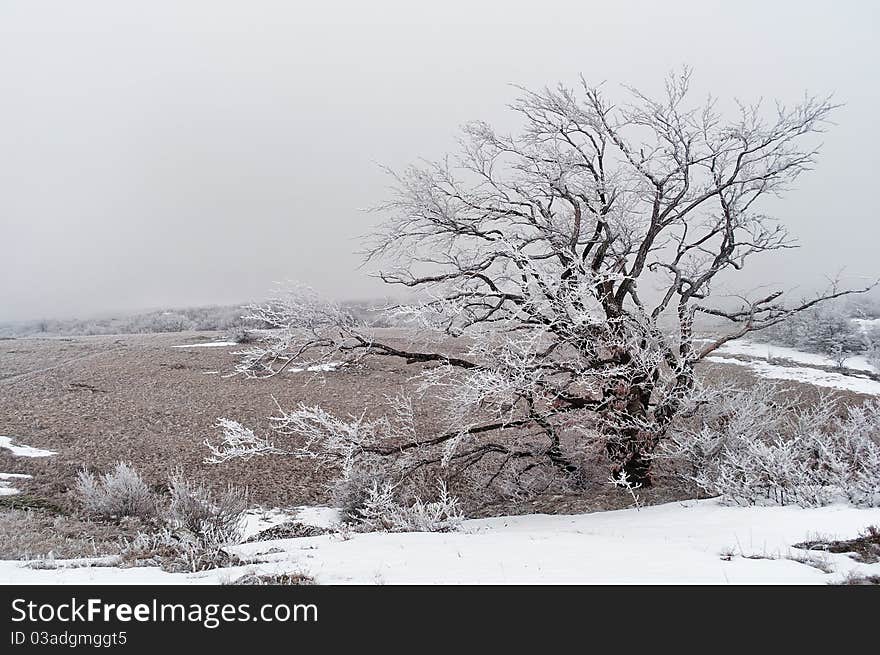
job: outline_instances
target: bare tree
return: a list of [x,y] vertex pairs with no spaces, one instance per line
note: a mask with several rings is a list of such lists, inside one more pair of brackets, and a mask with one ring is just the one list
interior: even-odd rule
[[[380,208],[387,219],[368,244],[366,259],[379,264],[384,282],[420,291],[420,302],[394,310],[450,337],[431,346],[405,347],[379,339],[331,306],[317,304],[307,293],[257,310],[252,318],[273,324],[263,343],[244,352],[239,371],[250,376],[275,375],[293,362],[381,355],[424,364],[422,387],[442,396],[449,408],[442,431],[430,436],[353,421],[342,427],[313,407],[281,415],[282,434],[309,443],[285,450],[251,434],[252,450],[240,430],[231,430],[233,443],[215,447],[215,458],[259,452],[289,452],[350,462],[356,456],[395,459],[398,477],[437,464],[461,474],[479,466],[484,481],[521,480],[542,470],[576,482],[583,477],[582,446],[598,441],[612,464],[612,477],[649,486],[652,455],[695,385],[695,365],[723,343],[777,323],[824,300],[851,293],[833,288],[812,298],[785,305],[782,289],[715,305],[710,301],[722,273],[741,270],[753,255],[794,247],[783,226],[759,210],[762,198],[781,194],[816,162],[817,151],[808,137],[824,130],[835,107],[829,98],[807,97],[793,107],[740,104],[733,119],[724,119],[713,98],[696,105],[689,101],[689,70],[667,78],[664,97],[656,100],[632,88],[628,105],[612,105],[601,89],[582,80],[580,87],[527,91],[510,107],[522,117],[523,129],[517,136],[500,134],[481,121],[464,127],[460,155],[394,173],[396,195]],[[726,319],[732,328],[727,335],[707,343],[694,341],[694,318],[700,313]]]

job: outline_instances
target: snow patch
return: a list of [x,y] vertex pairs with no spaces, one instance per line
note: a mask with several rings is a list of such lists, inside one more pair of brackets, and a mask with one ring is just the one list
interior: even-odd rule
[[249,510],[245,515],[242,530],[242,540],[244,541],[260,532],[292,520],[294,518],[294,514],[288,511],[277,508],[270,509],[257,509]]
[[10,480],[19,479],[28,479],[33,477],[31,475],[10,473],[0,473],[0,496],[14,495],[20,493],[20,490],[12,486]]
[[603,583],[666,584],[699,583],[714,584],[824,584],[854,570],[863,572],[879,565],[859,565],[844,555],[827,559],[834,572],[830,575],[786,557],[804,553],[791,546],[816,534],[854,536],[880,517],[880,509],[863,510],[847,506],[803,509],[795,507],[725,507],[717,499],[573,516],[529,515],[466,521],[459,533],[354,534],[347,540],[326,536],[248,544],[236,549],[242,556],[266,551],[267,546],[284,549],[272,562],[275,570],[286,567],[313,575],[319,583],[458,584],[550,584]]
[[880,395],[880,383],[871,379],[811,368],[774,365],[764,361],[747,361],[728,357],[710,356],[705,360],[714,363],[737,365],[749,368],[758,376],[769,379],[786,380],[870,395]]
[[295,517],[296,521],[305,525],[328,529],[341,522],[341,514],[339,509],[330,507],[310,506],[303,506],[298,508]]
[[328,362],[315,365],[312,365],[305,368],[297,367],[286,369],[291,372],[301,372],[305,371],[314,372],[329,372],[338,370],[345,363],[341,362]]
[[27,457],[42,457],[51,456],[57,454],[55,451],[40,449],[24,445],[13,445],[13,438],[6,436],[0,436],[0,448],[9,449],[14,456]]
[[329,529],[340,521],[339,509],[327,507],[300,506],[289,510],[277,508],[267,509],[254,509],[246,512],[242,531],[242,542],[264,530],[289,522],[294,522],[309,526]]
[[[746,340],[740,339],[726,343],[714,352],[724,355],[735,355],[766,359],[782,359],[809,366],[818,367],[836,367],[836,361],[824,355],[804,352],[793,348],[753,342]],[[854,356],[846,359],[843,363],[844,367],[855,370],[874,372],[874,368],[864,357]]]
[[220,341],[218,342],[212,342],[191,344],[175,345],[171,347],[176,348],[188,348],[211,347],[224,347],[235,346],[240,345],[236,342],[224,341]]

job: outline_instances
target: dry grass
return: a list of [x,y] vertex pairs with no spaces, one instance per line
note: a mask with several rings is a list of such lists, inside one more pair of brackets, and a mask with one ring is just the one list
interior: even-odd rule
[[[215,437],[216,418],[226,415],[263,432],[276,409],[275,399],[284,407],[319,404],[339,415],[358,414],[369,405],[376,416],[384,412],[386,396],[413,390],[412,378],[422,365],[409,365],[393,358],[368,358],[363,366],[349,367],[321,376],[293,372],[262,381],[223,377],[233,366],[235,347],[185,349],[172,346],[225,339],[225,333],[191,333],[81,337],[66,339],[22,339],[0,342],[0,417],[3,433],[20,439],[25,444],[57,451],[59,455],[43,458],[17,458],[0,449],[0,471],[27,473],[35,477],[21,482],[22,501],[7,496],[0,504],[24,502],[25,494],[61,509],[72,506],[70,491],[82,466],[107,472],[117,460],[131,461],[151,488],[165,488],[169,474],[178,467],[221,494],[229,484],[249,489],[252,503],[275,507],[329,503],[328,480],[333,471],[316,471],[312,462],[280,457],[255,458],[217,465],[205,464],[204,438]],[[579,493],[549,493],[524,501],[466,497],[456,488],[469,516],[531,512],[585,512],[627,507],[632,502],[627,494],[606,485],[607,471],[598,471]],[[639,490],[643,502],[648,505],[694,497],[697,493],[686,485],[660,475],[654,488]],[[419,404],[416,428],[428,434],[435,430],[440,401],[428,394]],[[748,370],[735,366],[709,365],[701,369],[705,378],[754,382]],[[382,330],[382,339],[405,348],[420,335],[403,330]],[[805,392],[805,403],[817,389],[793,383],[791,387]],[[84,384],[107,392],[82,393]]]
[[856,574],[850,574],[841,582],[838,584],[845,585],[880,585],[880,576],[877,575],[867,576]]
[[[215,438],[217,418],[227,415],[263,431],[277,410],[273,397],[284,406],[321,404],[341,415],[361,412],[366,405],[377,405],[376,414],[382,414],[386,395],[393,395],[412,386],[413,367],[387,359],[371,361],[368,367],[350,367],[324,375],[292,373],[261,381],[222,376],[233,368],[235,346],[215,348],[173,348],[177,345],[226,339],[224,334],[208,333],[170,334],[79,337],[66,341],[58,339],[22,339],[0,345],[0,433],[18,438],[23,443],[56,451],[55,457],[23,459],[0,449],[0,471],[28,473],[34,477],[18,486],[25,492],[45,498],[62,506],[72,506],[68,491],[74,486],[77,472],[83,465],[95,471],[109,471],[118,460],[131,462],[151,487],[163,486],[174,469],[183,469],[221,494],[229,484],[249,489],[253,503],[275,506],[327,503],[328,471],[316,471],[312,462],[273,457],[206,465],[205,438]],[[429,402],[423,409],[419,426],[430,431],[437,408]],[[84,393],[72,383],[91,385],[107,393]]]
[[864,563],[874,563],[880,561],[880,526],[868,526],[864,532],[854,539],[825,541],[821,540],[812,541],[795,544],[795,548],[811,551],[817,551],[848,554],[857,561]]
[[137,533],[142,526],[135,520],[124,521],[115,525],[98,523],[72,516],[56,515],[40,510],[2,509],[0,513],[0,559],[38,559],[52,557],[60,559],[114,555],[121,553],[120,537]]
[[263,530],[248,538],[245,543],[272,540],[319,536],[332,533],[333,531],[327,528],[308,525],[295,521],[290,521]]
[[307,575],[302,573],[285,573],[281,574],[260,575],[252,574],[247,574],[227,584],[232,585],[271,585],[275,586],[294,585],[310,585],[315,584],[314,579]]

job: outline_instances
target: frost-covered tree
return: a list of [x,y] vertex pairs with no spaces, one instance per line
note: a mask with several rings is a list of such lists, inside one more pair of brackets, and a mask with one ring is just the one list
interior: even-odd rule
[[[330,459],[349,468],[359,457],[389,463],[398,479],[437,465],[486,484],[503,480],[524,488],[526,479],[559,475],[573,482],[583,479],[587,445],[599,443],[612,467],[612,477],[648,486],[652,456],[695,384],[695,365],[725,342],[773,325],[828,298],[850,293],[834,289],[787,305],[780,289],[731,302],[712,303],[719,276],[743,269],[754,255],[778,252],[793,245],[784,226],[762,212],[763,199],[781,194],[817,160],[812,136],[824,130],[835,107],[828,98],[807,97],[793,106],[740,105],[730,118],[723,116],[714,99],[694,103],[689,92],[690,72],[671,75],[659,99],[630,88],[628,103],[615,104],[595,85],[527,91],[510,107],[523,121],[518,135],[502,134],[480,121],[464,127],[459,155],[392,173],[397,190],[381,208],[385,221],[366,246],[366,256],[386,283],[418,292],[419,302],[393,310],[421,328],[443,334],[406,347],[361,327],[343,311],[302,289],[255,310],[253,318],[271,325],[264,342],[243,352],[239,372],[256,377],[276,374],[289,366],[370,355],[396,357],[422,366],[421,388],[441,397],[448,409],[437,434],[417,434],[405,420],[340,419],[315,408],[301,408],[275,418],[278,435],[296,442],[285,447],[228,423],[225,442],[213,448],[215,459],[276,451]],[[727,335],[707,343],[694,341],[693,323],[699,314],[723,318],[732,326]]]

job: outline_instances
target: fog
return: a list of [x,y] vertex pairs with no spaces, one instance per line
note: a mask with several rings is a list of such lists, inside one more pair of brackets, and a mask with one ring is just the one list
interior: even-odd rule
[[274,280],[297,279],[339,299],[374,297],[390,292],[359,266],[359,239],[379,217],[363,211],[386,197],[388,180],[378,164],[398,167],[454,149],[457,126],[474,118],[512,127],[505,105],[517,95],[511,83],[534,87],[577,80],[608,81],[610,94],[623,82],[655,93],[669,69],[692,64],[697,98],[709,91],[723,98],[799,100],[805,91],[833,94],[842,103],[815,170],[798,180],[798,187],[772,207],[803,247],[763,261],[739,275],[744,287],[771,280],[805,289],[842,270],[847,281],[880,274],[876,253],[880,235],[874,200],[880,139],[876,33],[880,12],[874,2],[570,2],[323,3],[252,2],[126,2],[3,0],[0,13],[0,320],[72,316],[158,307],[235,302],[261,297]]

